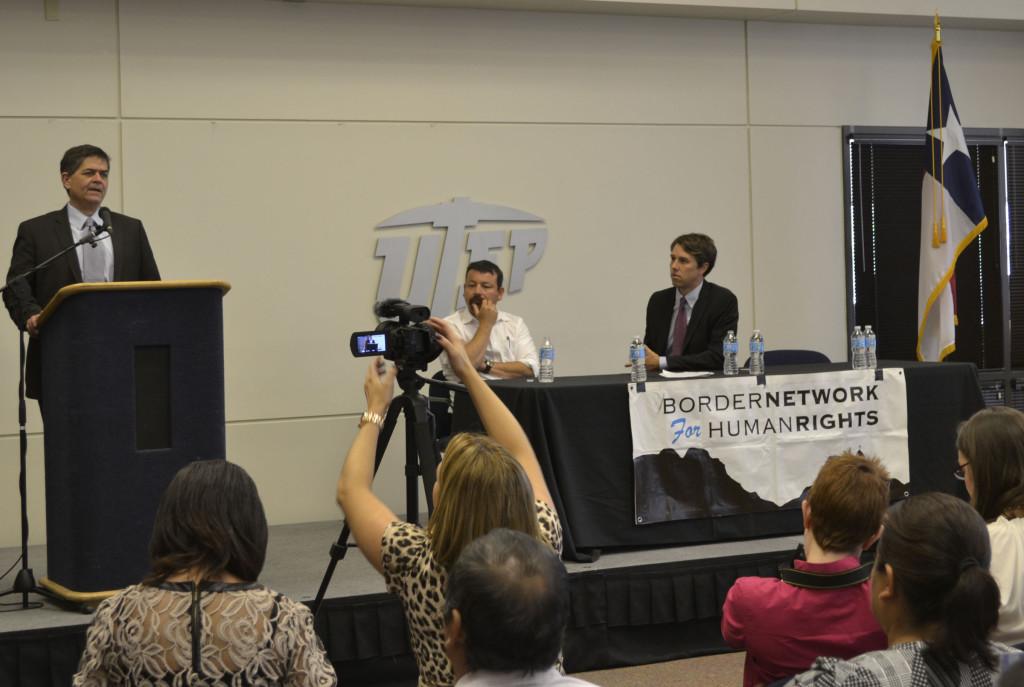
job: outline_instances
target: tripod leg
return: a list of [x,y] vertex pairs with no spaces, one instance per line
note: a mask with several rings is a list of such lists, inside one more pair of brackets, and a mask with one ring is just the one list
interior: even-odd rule
[[411,400],[410,404],[413,417],[412,428],[416,454],[418,457],[419,471],[422,478],[428,513],[433,514],[433,488],[436,481],[438,465],[440,461],[440,457],[436,442],[433,435],[432,424],[433,418],[428,408],[426,400],[421,396]]

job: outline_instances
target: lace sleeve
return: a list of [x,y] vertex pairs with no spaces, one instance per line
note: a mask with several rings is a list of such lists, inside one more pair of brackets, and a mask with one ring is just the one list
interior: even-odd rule
[[286,684],[290,687],[335,687],[338,681],[333,666],[327,658],[322,644],[314,629],[313,616],[308,608],[295,602],[287,602],[287,611],[288,617],[282,628],[290,637],[291,649],[289,659],[288,678]]
[[72,683],[73,687],[107,686],[109,676],[105,661],[111,657],[113,633],[114,602],[118,599],[119,595],[103,601],[98,608],[95,616],[87,631],[86,640],[86,645],[79,663],[78,672],[74,675]]

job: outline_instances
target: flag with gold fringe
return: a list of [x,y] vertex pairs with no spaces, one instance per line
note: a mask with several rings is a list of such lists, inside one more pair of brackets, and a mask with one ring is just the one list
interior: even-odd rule
[[917,358],[924,361],[941,361],[955,350],[955,285],[953,281],[956,262],[960,254],[988,225],[958,113],[955,106],[943,62],[939,21],[936,17],[934,38],[931,49],[931,82],[922,191],[920,262],[918,301],[918,323]]

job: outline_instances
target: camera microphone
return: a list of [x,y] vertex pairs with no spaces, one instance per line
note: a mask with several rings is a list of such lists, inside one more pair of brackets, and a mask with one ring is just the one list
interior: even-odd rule
[[373,311],[376,316],[380,318],[395,317],[395,307],[401,305],[408,305],[406,301],[398,298],[390,298],[376,302],[373,307]]
[[377,317],[382,318],[388,318],[397,317],[403,323],[407,322],[418,323],[425,321],[430,317],[430,309],[426,306],[422,306],[410,305],[407,301],[397,298],[391,298],[377,302],[374,306],[374,312]]

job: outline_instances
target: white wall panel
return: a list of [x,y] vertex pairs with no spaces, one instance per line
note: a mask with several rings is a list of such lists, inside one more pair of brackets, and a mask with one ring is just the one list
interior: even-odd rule
[[[19,492],[19,436],[0,436],[0,547],[10,547],[21,546],[21,502]],[[27,457],[26,483],[30,544],[42,544],[46,539],[44,472],[42,435],[37,433],[30,436]],[[15,561],[5,557],[0,563],[3,567],[0,573]],[[9,589],[14,577],[5,578],[4,590]],[[36,569],[37,579],[41,571]],[[30,567],[34,562],[30,559]]]
[[751,150],[753,229],[757,324],[764,331],[769,349],[798,348],[820,350],[834,361],[846,361],[846,315],[841,132],[838,128],[784,127],[753,127],[751,131]]
[[[337,519],[340,533],[342,513],[336,503],[336,484],[346,453],[357,431],[358,417],[332,417],[319,419],[249,423],[235,423],[228,425],[228,459],[244,467],[256,482],[269,520],[275,524],[294,523]],[[406,507],[404,421],[399,421],[374,483],[374,491],[396,514],[403,515]],[[420,512],[427,512],[422,489],[418,489]],[[324,542],[325,568],[328,543]]]
[[1024,19],[1024,4],[1016,0],[813,0],[796,0],[796,6],[802,12],[826,12],[889,16],[920,16],[927,21],[937,12],[943,19],[956,18],[998,19],[1017,20]]
[[535,337],[551,336],[559,347],[559,373],[617,372],[630,337],[642,329],[647,294],[667,284],[667,244],[681,231],[706,230],[721,242],[723,257],[714,277],[736,290],[750,322],[748,224],[745,130],[738,128],[478,125],[276,124],[134,121],[125,123],[125,165],[133,172],[126,185],[127,211],[145,219],[164,278],[221,277],[234,284],[225,301],[228,420],[299,417],[361,412],[363,362],[352,359],[346,347],[350,332],[375,325],[370,308],[375,299],[382,262],[374,257],[378,223],[397,212],[462,196],[523,209],[546,219],[550,238],[542,261],[527,273],[524,292],[506,298],[506,308],[525,317]]
[[0,94],[0,116],[73,116],[82,117],[115,116],[118,111],[118,66],[116,20],[113,0],[78,0],[59,4],[58,21],[45,21],[42,0],[5,0],[0,5]]
[[198,117],[256,119],[316,119],[434,121],[651,122],[738,123],[745,118],[744,27],[738,22],[588,15],[334,5],[280,2],[124,0],[121,5],[123,87],[125,115],[135,117]]
[[[753,22],[749,23],[750,95],[751,124],[838,126],[844,124],[890,126],[923,126],[928,108],[931,26],[918,29]],[[1024,60],[1024,43],[1019,32],[944,30],[943,36],[946,67],[961,118],[966,126],[1024,126],[1024,91],[1012,85],[1019,82],[1019,66]]]

